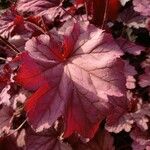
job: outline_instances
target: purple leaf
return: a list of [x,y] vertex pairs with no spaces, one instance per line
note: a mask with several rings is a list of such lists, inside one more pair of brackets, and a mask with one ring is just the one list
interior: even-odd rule
[[72,150],[72,148],[68,145],[70,144],[64,143],[63,142],[63,141],[58,140],[56,136],[57,135],[54,135],[50,133],[47,132],[46,134],[38,134],[32,131],[33,130],[28,130],[26,138],[26,149],[29,150],[37,150],[35,149],[40,150]]
[[15,29],[19,30],[19,27],[22,31],[23,29],[23,17],[19,15],[18,14],[15,10],[11,9],[9,10],[8,10],[2,14],[1,13],[0,20],[0,35],[7,38],[11,35],[12,35],[12,33]]
[[17,3],[17,10],[25,15],[31,14],[34,15],[44,14],[45,11],[48,11],[49,8],[54,7],[59,5],[60,1],[61,0],[39,0],[41,1],[37,0],[19,0]]
[[134,10],[140,13],[141,15],[146,16],[150,16],[150,1],[148,0],[133,0]]
[[141,128],[135,127],[133,131],[132,131],[130,135],[133,140],[132,146],[133,150],[149,150],[150,148],[150,139],[149,130],[143,131],[139,129]]
[[29,121],[36,131],[40,131],[51,126],[60,116],[64,116],[65,122],[65,131],[64,136],[66,137],[70,136],[73,132],[77,132],[86,137],[93,137],[101,120],[105,118],[109,110],[109,105],[107,95],[121,96],[124,94],[125,90],[124,64],[119,58],[122,54],[121,50],[113,40],[110,34],[106,34],[101,30],[90,25],[84,23],[82,24],[76,24],[72,25],[68,24],[59,32],[65,31],[64,35],[60,35],[57,37],[50,37],[47,35],[41,35],[28,41],[26,44],[26,49],[29,54],[22,54],[21,57],[22,64],[18,73],[17,80],[19,83],[28,89],[33,90],[37,90],[28,100],[26,104],[26,109]]
[[74,149],[77,150],[115,150],[115,148],[113,144],[114,144],[114,140],[112,136],[107,131],[103,129],[100,129],[96,136],[89,142],[84,144],[77,144],[76,148]]
[[142,46],[136,44],[127,40],[122,38],[118,38],[116,41],[117,43],[124,52],[127,52],[134,55],[140,55],[141,52],[145,50],[146,49]]

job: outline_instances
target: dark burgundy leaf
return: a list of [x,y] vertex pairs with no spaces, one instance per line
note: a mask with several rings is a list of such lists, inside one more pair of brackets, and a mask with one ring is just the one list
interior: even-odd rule
[[37,150],[35,149],[40,150],[72,150],[72,148],[68,145],[70,144],[64,143],[62,143],[64,142],[59,140],[59,138],[58,140],[56,136],[52,134],[53,135],[49,135],[52,133],[48,133],[48,130],[46,134],[37,134],[35,133],[31,130],[30,129],[27,133],[26,140],[26,149],[29,150]]
[[4,106],[4,104],[0,110],[0,133],[1,135],[3,131],[7,133],[9,133],[10,128],[12,124],[13,113],[13,109],[11,107],[7,106]]
[[74,147],[76,147],[75,150],[115,150],[114,144],[113,146],[114,141],[113,137],[105,130],[104,129],[100,129],[96,136],[89,142],[85,144],[79,144],[76,146]]
[[2,90],[10,81],[12,70],[10,66],[6,63],[5,64],[0,66],[0,93]]
[[145,74],[140,75],[139,79],[139,83],[141,87],[145,87],[150,86],[150,56],[148,52],[148,58],[142,63],[142,67],[143,67],[145,72],[143,73]]
[[117,16],[121,5],[119,0],[92,0],[90,1],[86,1],[87,9],[88,13],[91,15],[92,19],[92,23],[93,23],[98,26],[104,26],[104,25],[107,21],[111,21],[115,20]]
[[[107,117],[108,120],[106,125],[106,129],[110,132],[118,133],[123,130],[127,131],[125,132],[130,132],[132,127],[134,123],[140,128],[143,130],[147,130],[148,128],[148,124],[149,120],[148,118],[150,115],[150,109],[149,104],[142,104],[139,99],[139,103],[137,103],[137,107],[135,111],[130,113],[125,111],[127,111],[127,107],[124,111],[125,113],[123,115],[122,111],[117,112],[119,111],[116,109],[115,108],[116,112],[115,113],[111,113],[113,114]],[[118,117],[119,115],[120,117],[120,118]]]
[[17,146],[16,141],[16,136],[12,135],[10,136],[9,136],[1,140],[0,141],[0,149],[3,150],[11,150],[9,149],[14,150],[23,150]]
[[[122,97],[118,98],[114,97],[109,97],[110,101],[111,109],[110,113],[107,118],[106,121],[106,126],[105,126],[108,131],[111,132],[119,133],[122,129],[128,130],[128,120],[126,118],[125,121],[121,118],[125,115],[123,114],[126,114],[128,109],[127,105],[127,101],[126,97]],[[127,122],[125,122],[126,120]]]
[[136,127],[135,128],[131,133],[130,135],[133,140],[132,146],[133,150],[149,150],[150,148],[150,131],[149,130],[143,131],[139,129],[141,128]]
[[129,27],[140,28],[140,27],[144,28],[145,27],[145,23],[146,17],[140,15],[140,13],[134,11],[133,6],[131,6],[125,9],[119,14],[118,21],[120,21],[124,23],[124,25],[127,25]]
[[150,86],[150,67],[146,67],[148,68],[145,68],[145,73],[142,75],[141,75],[139,79],[140,79],[139,83],[141,87],[143,87]]

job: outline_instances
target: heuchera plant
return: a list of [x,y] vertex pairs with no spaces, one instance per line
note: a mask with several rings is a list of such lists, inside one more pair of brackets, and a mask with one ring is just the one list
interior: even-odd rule
[[53,0],[18,0],[14,2],[10,0],[8,8],[0,10],[0,114],[0,149],[5,150],[109,150],[150,150],[150,38],[150,0]]

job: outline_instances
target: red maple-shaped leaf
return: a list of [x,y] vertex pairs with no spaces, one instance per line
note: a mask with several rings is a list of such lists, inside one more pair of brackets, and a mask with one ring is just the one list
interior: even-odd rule
[[120,49],[113,40],[110,34],[103,33],[105,32],[87,23],[76,24],[67,24],[58,32],[60,35],[54,37],[46,35],[41,35],[33,38],[26,43],[26,47],[27,53],[24,53],[20,56],[22,64],[18,72],[17,81],[26,88],[30,90],[36,91],[28,100],[26,104],[26,109],[29,121],[36,131],[40,131],[51,126],[60,116],[63,116],[65,121],[65,131],[64,136],[66,137],[70,135],[74,132],[78,132],[85,137],[92,137],[97,129],[100,122],[106,116],[109,109],[109,105],[107,95],[122,96],[124,92],[125,85],[124,68],[124,64],[119,58],[122,53]]

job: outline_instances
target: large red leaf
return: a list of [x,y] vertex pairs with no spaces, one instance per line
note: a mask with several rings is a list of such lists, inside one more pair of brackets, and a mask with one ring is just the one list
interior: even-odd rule
[[63,37],[61,34],[57,37],[45,35],[41,35],[28,41],[26,45],[27,54],[20,55],[22,63],[17,78],[18,83],[31,90],[37,90],[28,100],[26,104],[26,109],[29,121],[36,131],[40,131],[51,126],[58,118],[63,115],[65,120],[65,132],[64,134],[66,137],[70,135],[75,131],[86,137],[92,137],[97,129],[100,122],[106,116],[109,109],[109,105],[107,95],[119,96],[123,95],[125,86],[124,65],[122,61],[118,57],[123,54],[110,35],[105,33],[101,30],[90,25],[83,23],[79,24],[66,24],[59,33],[64,33]]

